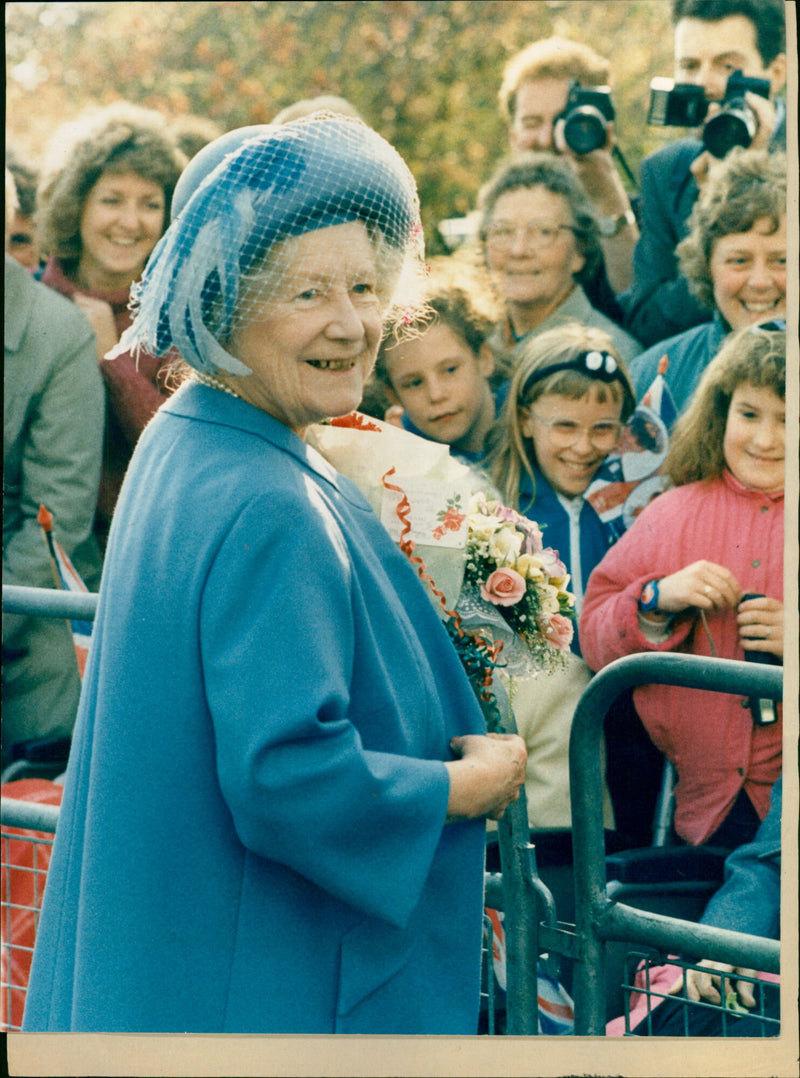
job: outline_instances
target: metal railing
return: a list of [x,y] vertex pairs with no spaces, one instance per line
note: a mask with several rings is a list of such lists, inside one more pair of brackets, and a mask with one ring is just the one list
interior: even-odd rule
[[0,1031],[18,1031],[21,1027],[29,974],[52,845],[59,812],[58,805],[31,802],[3,797],[0,809],[0,880],[2,891],[0,902],[0,928],[2,936],[2,959],[0,963]]
[[2,608],[5,613],[89,621],[94,619],[99,596],[95,593],[81,593],[33,587],[3,584],[2,589]]
[[[540,955],[565,956],[574,962],[573,985],[576,1035],[604,1035],[606,1015],[606,942],[621,941],[656,948],[666,952],[679,950],[769,973],[779,972],[779,943],[636,909],[608,897],[602,812],[601,745],[605,715],[622,691],[639,684],[665,684],[779,700],[782,696],[782,668],[743,662],[670,653],[632,655],[613,663],[594,677],[582,695],[574,716],[570,744],[570,770],[576,911],[575,926],[558,923],[552,895],[537,874],[535,846],[530,840],[524,789],[498,825],[501,874],[487,874],[485,904],[503,911],[506,937],[507,1034],[530,1035],[538,1033],[538,989],[537,966]],[[4,585],[1,593],[4,612],[90,620],[96,613],[98,595]],[[3,800],[2,814],[11,826],[54,832],[59,810],[52,806]],[[512,714],[506,718],[506,729],[516,730]]]
[[[622,941],[654,947],[666,952],[675,950],[770,973],[779,973],[780,942],[642,911],[609,898],[607,888],[601,801],[601,743],[604,717],[615,699],[625,690],[637,684],[664,684],[778,700],[782,697],[782,668],[738,661],[670,653],[632,655],[614,662],[594,677],[583,694],[574,715],[570,743],[570,770],[576,909],[573,987],[576,1035],[604,1035],[606,1015],[606,941]],[[560,950],[557,934],[546,943],[551,949]]]

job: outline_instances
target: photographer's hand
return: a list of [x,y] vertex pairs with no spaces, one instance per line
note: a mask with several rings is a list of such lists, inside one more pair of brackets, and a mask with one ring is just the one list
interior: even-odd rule
[[[631,211],[631,203],[614,161],[612,153],[616,140],[613,123],[608,124],[606,145],[583,155],[576,154],[568,147],[564,138],[564,121],[560,120],[554,125],[553,140],[557,152],[569,161],[586,192],[598,216],[615,219],[620,218]],[[633,252],[639,237],[639,230],[634,221],[624,223],[617,234],[611,237],[600,237],[608,281],[616,295],[623,292],[631,285],[632,275]]]
[[701,190],[707,178],[709,168],[717,159],[706,150],[703,150],[694,160],[690,166],[690,171],[699,187]]
[[744,97],[756,115],[758,122],[758,127],[751,144],[751,149],[768,149],[771,139],[777,123],[777,112],[774,102],[770,100],[752,92],[747,92]]

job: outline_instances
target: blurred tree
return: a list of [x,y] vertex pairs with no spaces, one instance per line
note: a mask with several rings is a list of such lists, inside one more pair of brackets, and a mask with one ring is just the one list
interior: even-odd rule
[[325,93],[343,96],[401,152],[418,180],[428,247],[432,254],[443,248],[435,226],[444,218],[461,215],[472,209],[478,188],[507,149],[506,129],[496,103],[502,68],[508,57],[535,38],[556,34],[585,41],[612,60],[619,144],[635,175],[644,154],[675,134],[644,125],[650,77],[671,72],[669,5],[663,0],[444,0],[275,0],[166,3],[6,3],[7,140],[36,160],[55,127],[87,106],[125,97],[173,116],[196,115],[210,118],[223,129],[268,121],[281,109],[299,99]]

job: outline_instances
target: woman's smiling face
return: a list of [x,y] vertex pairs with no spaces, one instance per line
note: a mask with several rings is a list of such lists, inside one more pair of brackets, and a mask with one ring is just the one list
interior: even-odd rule
[[108,291],[127,287],[140,276],[148,258],[163,232],[165,220],[165,196],[162,186],[133,172],[119,173],[106,172],[101,175],[87,195],[80,221],[81,254],[79,259],[78,278],[82,285],[95,291]]
[[734,331],[771,318],[786,317],[786,220],[784,215],[776,231],[769,217],[757,220],[748,232],[727,234],[714,242],[709,264],[715,303],[721,315]]
[[374,364],[382,330],[375,251],[362,222],[352,222],[311,231],[287,242],[269,260],[263,276],[275,271],[279,280],[263,299],[254,298],[252,313],[244,311],[226,346],[229,352],[250,368],[253,374],[229,379],[241,396],[302,436],[307,426],[326,418],[344,415],[357,407],[362,398],[364,384]]
[[[520,188],[506,192],[498,198],[493,210],[486,242],[486,255],[488,266],[500,293],[508,303],[532,308],[541,314],[542,319],[569,295],[575,284],[575,275],[584,266],[584,260],[578,249],[573,231],[574,221],[566,198],[540,185],[529,188]],[[554,240],[544,246],[524,235],[525,225],[538,224],[557,230]],[[500,226],[517,229],[509,246],[498,247],[492,242],[491,229]]]

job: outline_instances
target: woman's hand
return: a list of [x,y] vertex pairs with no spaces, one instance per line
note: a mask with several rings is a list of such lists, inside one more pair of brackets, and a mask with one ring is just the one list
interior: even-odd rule
[[113,311],[109,303],[77,291],[72,298],[74,302],[86,315],[95,333],[98,361],[102,362],[107,352],[116,345],[119,339],[117,332]]
[[[741,976],[756,978],[757,974],[755,971],[709,960],[704,960],[697,964],[714,972],[707,972],[696,969],[685,970],[686,996],[693,1001],[706,1000],[714,1004],[721,1004],[720,986],[723,981],[721,974],[731,973]],[[740,980],[735,984],[740,1002],[746,1007],[753,1008],[756,1004],[752,983]],[[675,995],[680,994],[684,981],[683,972],[670,988],[668,994]],[[731,978],[725,977],[723,990],[727,992],[731,984]]]
[[770,653],[782,659],[783,655],[783,604],[778,600],[763,596],[742,601],[738,607],[737,620],[739,635],[739,643],[742,649]]
[[453,738],[450,743],[451,750],[458,760],[446,762],[450,779],[450,793],[447,812],[447,821],[485,817],[497,820],[501,818],[509,804],[517,800],[525,777],[527,754],[524,741],[518,735],[490,733],[486,735],[466,735]]
[[664,612],[677,613],[691,607],[707,610],[735,609],[743,593],[735,577],[727,568],[709,561],[700,560],[670,575],[660,579],[658,585],[659,594],[658,609]]

